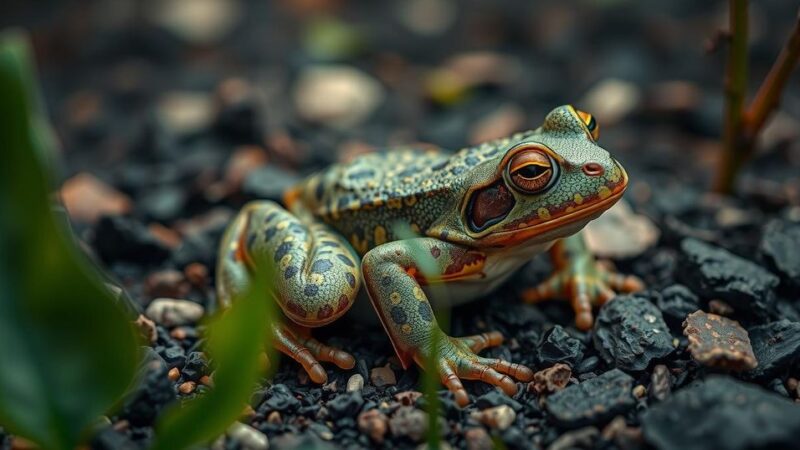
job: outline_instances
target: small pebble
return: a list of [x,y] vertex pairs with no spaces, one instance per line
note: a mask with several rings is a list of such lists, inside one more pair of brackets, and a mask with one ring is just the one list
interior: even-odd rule
[[190,285],[186,280],[183,273],[177,270],[168,269],[152,273],[147,278],[144,285],[145,294],[151,297],[157,297],[180,298],[184,297],[190,292]]
[[168,374],[168,378],[172,381],[177,381],[180,377],[180,370],[176,367],[174,367],[169,370]]
[[729,316],[734,313],[734,309],[727,303],[721,300],[717,299],[711,299],[708,304],[709,312],[721,316]]
[[395,394],[394,398],[398,401],[404,406],[409,406],[414,405],[419,398],[423,395],[421,392],[415,391],[406,391]]
[[390,386],[396,384],[396,376],[394,372],[391,368],[389,364],[382,367],[373,368],[370,372],[370,379],[373,385],[377,387]]
[[385,94],[382,86],[375,79],[363,72],[351,66],[327,65],[307,68],[300,75],[294,90],[294,100],[297,111],[301,118],[310,122],[324,124],[339,128],[347,128],[357,125],[367,118],[378,106],[383,100]]
[[672,381],[672,377],[668,368],[662,364],[654,366],[649,389],[649,394],[652,399],[659,401],[664,401],[671,392]]
[[227,429],[227,435],[233,440],[239,443],[241,448],[244,450],[267,450],[269,447],[269,442],[266,435],[253,427],[239,422],[235,422]]
[[639,384],[641,385],[636,385],[633,389],[633,394],[636,398],[641,399],[645,397],[647,393],[647,389],[643,385]]
[[554,393],[564,388],[569,382],[572,373],[570,367],[565,364],[558,363],[553,366],[535,373],[533,382],[529,383],[529,389],[539,395]]
[[267,422],[273,424],[281,424],[283,421],[280,412],[276,411],[271,411],[267,417]]
[[180,393],[187,395],[187,394],[191,394],[196,388],[196,383],[192,381],[188,381],[181,384],[178,389]]
[[143,337],[151,344],[154,344],[158,338],[158,334],[156,326],[154,322],[144,315],[140,314],[137,319],[134,323]]
[[182,325],[186,325],[197,322],[204,314],[204,308],[200,305],[191,301],[187,300],[164,298],[157,298],[150,303],[146,310],[146,315],[156,322],[167,327],[172,327]]
[[187,280],[196,287],[205,287],[208,283],[208,278],[209,272],[208,267],[201,263],[194,262],[190,264],[183,270]]
[[89,173],[80,173],[65,181],[60,191],[62,201],[72,220],[85,223],[95,223],[102,215],[122,215],[131,211],[132,205],[130,198]]
[[365,382],[362,374],[353,374],[348,380],[346,387],[346,392],[362,391]]
[[487,426],[494,429],[503,430],[507,429],[513,423],[516,418],[516,414],[514,410],[507,405],[502,405],[479,411],[473,412],[472,417]]
[[585,241],[594,255],[601,258],[632,258],[640,255],[658,242],[660,235],[660,229],[647,216],[635,213],[625,200],[621,200],[597,219],[588,223],[584,230]]
[[587,111],[591,111],[598,121],[606,126],[618,122],[631,113],[638,107],[642,96],[639,87],[634,83],[620,79],[614,78],[608,78],[597,83],[581,100],[578,104]]
[[393,436],[398,437],[407,437],[416,442],[420,441],[426,434],[428,427],[428,414],[421,410],[406,406],[398,408],[389,420],[389,428]]
[[467,450],[491,450],[495,448],[492,439],[483,427],[474,427],[466,430],[464,434],[466,446]]
[[547,450],[571,450],[577,448],[590,448],[599,435],[599,430],[595,427],[590,426],[567,432],[561,435],[547,447]]
[[357,421],[359,430],[368,436],[374,443],[379,444],[383,443],[388,427],[388,420],[385,414],[384,414],[377,409],[370,409],[359,414]]

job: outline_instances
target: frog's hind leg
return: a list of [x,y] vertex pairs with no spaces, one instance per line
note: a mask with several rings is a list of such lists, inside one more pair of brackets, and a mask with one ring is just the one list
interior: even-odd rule
[[360,286],[359,260],[346,241],[323,224],[315,221],[301,211],[295,216],[276,203],[267,201],[258,201],[245,206],[226,231],[222,241],[217,273],[218,302],[223,306],[229,305],[232,299],[246,290],[254,273],[261,271],[268,276],[276,294],[273,298],[289,320],[272,328],[275,347],[301,364],[314,382],[326,383],[327,375],[319,362],[331,362],[344,369],[353,368],[355,359],[346,352],[327,346],[312,338],[308,329],[328,324],[339,318],[352,306]]

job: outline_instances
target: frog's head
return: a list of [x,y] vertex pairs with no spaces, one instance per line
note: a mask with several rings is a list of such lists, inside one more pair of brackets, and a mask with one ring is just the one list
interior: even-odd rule
[[507,247],[527,242],[542,243],[573,234],[619,200],[627,186],[628,178],[624,169],[608,152],[596,144],[599,130],[593,117],[568,105],[559,107],[550,112],[540,128],[508,144],[496,157],[494,171],[470,186],[464,197],[461,212],[466,233],[473,239],[486,246]]

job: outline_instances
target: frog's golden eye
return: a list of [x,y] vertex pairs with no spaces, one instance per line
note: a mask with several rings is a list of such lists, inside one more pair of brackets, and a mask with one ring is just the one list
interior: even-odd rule
[[550,187],[555,177],[555,171],[557,167],[551,157],[544,152],[538,149],[528,149],[520,152],[513,156],[509,162],[508,167],[508,175],[510,180],[516,188],[526,193],[538,193]]
[[599,126],[596,121],[594,117],[590,114],[580,110],[576,110],[577,114],[581,119],[592,137],[592,139],[596,141],[599,137]]

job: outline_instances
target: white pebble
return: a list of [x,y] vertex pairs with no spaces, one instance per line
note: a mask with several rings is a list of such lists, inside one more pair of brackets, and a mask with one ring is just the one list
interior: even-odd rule
[[234,422],[228,429],[227,433],[230,438],[238,442],[243,450],[267,450],[269,447],[269,442],[267,436],[251,426],[238,422]]
[[171,327],[191,324],[197,322],[204,314],[204,308],[200,305],[191,301],[186,300],[163,298],[157,298],[150,303],[145,312],[146,316],[158,323],[166,327]]

